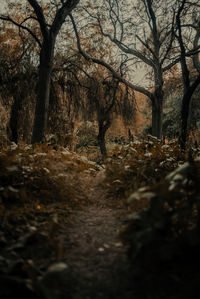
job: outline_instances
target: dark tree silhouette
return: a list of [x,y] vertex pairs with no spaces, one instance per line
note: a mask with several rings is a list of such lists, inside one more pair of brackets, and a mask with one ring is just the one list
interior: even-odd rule
[[101,83],[94,79],[90,82],[92,82],[92,86],[89,88],[88,92],[88,96],[90,103],[94,105],[96,111],[98,124],[98,128],[99,130],[97,138],[100,149],[102,155],[106,157],[107,153],[105,142],[105,135],[107,131],[111,125],[111,113],[113,112],[113,108],[117,101],[117,91],[119,83],[118,81],[114,80],[104,80],[102,83],[104,87],[103,95],[100,90],[101,88]]
[[[32,143],[41,142],[45,141],[45,133],[47,125],[47,121],[49,105],[50,81],[56,41],[57,36],[61,28],[67,17],[76,6],[80,0],[74,0],[60,1],[60,7],[57,7],[54,19],[53,19],[51,24],[49,24],[45,17],[44,11],[42,7],[37,0],[27,0],[33,9],[35,16],[30,16],[29,18],[25,18],[23,22],[19,23],[9,16],[0,16],[0,19],[10,22],[22,29],[28,31],[37,42],[40,48],[40,61],[39,68],[38,83],[36,105],[34,122],[32,138]],[[35,20],[39,23],[41,39],[28,27],[24,25],[25,21],[31,18]]]
[[[176,22],[178,30],[178,32],[177,37],[180,48],[181,55],[180,60],[182,73],[183,89],[183,94],[181,112],[181,126],[180,130],[179,141],[180,145],[183,150],[186,148],[186,145],[188,133],[188,121],[190,109],[190,105],[193,93],[200,83],[200,72],[197,76],[195,80],[191,84],[190,73],[187,65],[186,56],[186,52],[185,45],[183,39],[181,21],[181,15],[184,9],[185,3],[186,5],[186,0],[183,0],[178,10],[176,17]],[[197,57],[199,55],[195,53],[196,50],[198,54],[198,46],[197,46],[199,38],[198,26],[196,27],[197,31],[196,36],[194,40],[194,65],[197,69],[198,70],[199,65]]]

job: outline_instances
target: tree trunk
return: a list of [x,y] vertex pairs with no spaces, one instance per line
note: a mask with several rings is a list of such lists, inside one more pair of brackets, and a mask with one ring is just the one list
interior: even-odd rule
[[107,155],[107,152],[105,142],[105,132],[103,130],[99,130],[98,138],[98,142],[100,149],[102,155],[105,156]]
[[33,128],[32,143],[37,143],[46,141],[45,140],[45,135],[47,124],[49,104],[50,85],[51,73],[53,58],[55,42],[55,39],[50,39],[49,37],[49,40],[44,42],[41,50],[40,57],[39,73],[38,86],[36,103],[34,123]]
[[188,122],[190,111],[190,105],[192,97],[193,94],[196,89],[200,83],[200,74],[199,74],[195,81],[194,80],[193,84],[188,87],[185,86],[184,91],[184,95],[182,100],[181,115],[181,125],[179,138],[179,142],[181,149],[185,150],[186,146],[187,139],[188,133]]
[[110,126],[111,124],[110,120],[105,121],[105,123],[104,125],[104,121],[99,121],[99,133],[97,137],[98,141],[98,142],[100,149],[102,155],[105,156],[107,155],[107,152],[105,142],[105,136],[106,132]]
[[186,146],[188,131],[188,121],[189,115],[190,103],[191,97],[186,94],[185,94],[182,101],[181,116],[181,126],[180,131],[179,142],[181,149],[185,150]]
[[163,95],[161,92],[156,95],[155,95],[153,100],[152,103],[152,135],[158,138],[159,139],[161,139],[162,135],[162,130],[163,112]]
[[14,96],[14,102],[11,108],[11,115],[9,123],[10,129],[10,140],[16,143],[16,144],[18,143],[18,139],[19,119],[19,114],[20,110],[22,107],[22,96],[21,98],[20,94],[17,94],[15,98]]

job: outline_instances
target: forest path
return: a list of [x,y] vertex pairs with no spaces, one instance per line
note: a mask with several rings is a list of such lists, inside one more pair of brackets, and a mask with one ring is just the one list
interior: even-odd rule
[[82,210],[73,211],[72,216],[73,221],[69,223],[67,228],[64,247],[65,249],[65,261],[71,270],[73,281],[71,294],[73,299],[87,299],[128,298],[142,298],[140,291],[133,283],[133,279],[129,267],[129,262],[127,256],[127,250],[121,242],[118,236],[119,230],[126,221],[126,213],[122,208],[112,207],[108,206],[103,195],[103,190],[98,187],[98,177],[88,182],[88,195],[93,199],[93,203]]

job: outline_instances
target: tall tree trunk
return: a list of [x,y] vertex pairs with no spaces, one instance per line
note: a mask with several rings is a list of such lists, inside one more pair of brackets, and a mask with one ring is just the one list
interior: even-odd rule
[[158,90],[154,93],[154,97],[152,103],[152,135],[158,138],[159,139],[161,139],[162,135],[162,131],[163,113],[163,92],[161,87],[159,90]]
[[53,56],[54,52],[55,40],[49,38],[49,40],[44,42],[41,50],[40,59],[39,71],[38,86],[36,103],[34,123],[33,128],[32,143],[37,143],[46,141],[45,140],[45,135],[47,124],[49,104],[50,86],[51,72],[52,68]]
[[181,19],[181,14],[184,8],[186,1],[187,0],[183,0],[180,5],[176,16],[176,22],[178,30],[178,36],[177,34],[178,41],[180,48],[181,57],[180,64],[181,62],[182,77],[183,81],[184,93],[182,101],[181,114],[181,125],[179,137],[179,143],[182,149],[184,150],[186,146],[187,136],[188,126],[189,110],[190,102],[192,94],[190,94],[190,77],[189,70],[187,66],[186,55],[186,49],[184,43],[182,34]]
[[200,83],[200,74],[199,74],[195,81],[194,80],[193,84],[188,87],[185,86],[184,91],[184,95],[182,100],[181,115],[181,125],[179,138],[179,142],[181,149],[185,150],[186,146],[187,139],[188,133],[188,122],[190,111],[190,105],[193,93]]

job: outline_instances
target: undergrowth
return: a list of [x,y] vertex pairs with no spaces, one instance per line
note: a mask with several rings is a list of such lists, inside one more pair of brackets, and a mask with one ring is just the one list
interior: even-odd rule
[[[151,294],[152,298],[198,298],[196,296],[200,279],[199,274],[200,226],[200,190],[199,186],[200,176],[200,159],[186,163],[171,173],[164,179],[158,183],[148,187],[141,188],[135,192],[128,198],[129,205],[129,223],[123,230],[120,235],[129,248],[129,255],[133,268],[133,275],[142,276],[147,294]],[[135,201],[148,201],[148,208],[135,212]]]
[[[53,262],[62,260],[63,250],[63,244],[60,238],[60,226],[74,220],[70,218],[71,211],[82,208],[91,202],[88,186],[88,178],[95,176],[100,169],[105,177],[101,187],[107,195],[107,201],[116,207],[123,205],[129,215],[127,225],[121,229],[121,238],[128,248],[128,253],[132,270],[131,275],[142,279],[147,298],[179,299],[190,298],[199,298],[194,295],[200,281],[199,274],[200,226],[200,162],[197,149],[189,151],[189,155],[182,152],[175,141],[164,144],[152,136],[148,136],[142,141],[136,141],[126,145],[115,147],[105,159],[99,157],[99,153],[94,151],[80,155],[70,151],[66,148],[60,147],[56,150],[47,144],[30,146],[25,144],[16,145],[12,144],[0,150],[0,214],[1,218],[0,241],[1,246],[0,255],[0,275],[5,287],[2,294],[5,298],[11,282],[20,287],[19,278],[23,277],[24,294],[29,297],[32,293],[33,298],[50,298],[42,293],[51,291],[50,284],[46,289],[44,270]],[[31,280],[32,289],[25,287],[27,279]],[[64,265],[59,265],[61,272]],[[42,276],[42,280],[38,280],[38,276]],[[88,160],[88,155],[92,160]]]
[[[17,145],[13,143],[8,146],[0,149],[0,279],[0,297],[7,299],[17,295],[30,298],[41,298],[46,299],[57,298],[64,277],[71,279],[71,274],[68,270],[66,264],[62,262],[64,251],[64,243],[62,229],[73,221],[73,211],[76,209],[81,209],[89,204],[92,200],[89,195],[88,184],[88,177],[95,176],[100,167],[94,162],[88,160],[86,156],[82,156],[70,151],[66,148],[57,146],[57,150],[47,144],[39,144],[33,145],[21,144]],[[55,276],[55,285],[52,281],[51,276]],[[62,286],[65,290],[67,286]]]
[[143,287],[148,298],[172,298],[176,299],[191,298],[198,298],[197,294],[198,286],[200,282],[199,272],[200,228],[200,189],[199,185],[200,177],[200,159],[192,156],[198,154],[196,150],[192,153],[191,149],[187,162],[185,156],[180,150],[176,143],[172,143],[167,145],[163,145],[157,140],[151,137],[149,137],[142,142],[133,143],[115,153],[107,163],[106,174],[107,189],[110,195],[115,196],[117,205],[121,198],[127,205],[129,217],[128,224],[121,229],[121,237],[123,241],[128,247],[128,253],[132,267],[132,274],[134,278],[143,277]]
[[177,143],[174,141],[170,144],[163,144],[157,139],[149,135],[142,141],[136,141],[122,147],[116,149],[110,153],[106,161],[106,176],[105,181],[108,194],[112,197],[120,199],[125,199],[134,191],[141,187],[159,182],[168,173],[184,162],[185,156],[181,151]]
[[190,148],[185,152],[181,151],[177,142],[173,140],[167,144],[163,144],[153,136],[148,136],[142,141],[136,141],[117,149],[108,156],[106,163],[105,182],[108,195],[116,206],[122,205],[127,208],[129,217],[128,222],[121,230],[121,238],[128,248],[128,255],[130,259],[132,275],[136,278],[143,277],[144,292],[148,298],[178,299],[189,298],[198,298],[197,292],[200,281],[199,271],[200,229],[200,167],[199,148]]
[[50,204],[60,203],[64,206],[66,211],[70,212],[74,208],[79,207],[88,203],[88,198],[84,191],[84,184],[80,180],[89,172],[95,172],[98,167],[95,163],[88,161],[86,157],[77,155],[62,147],[56,151],[52,147],[47,145],[47,144],[31,146],[23,144],[17,146],[14,144],[0,151],[0,189],[1,211],[1,215],[7,211],[6,214],[12,214],[12,220],[14,213],[12,210],[13,207],[17,214],[19,217],[19,210],[15,210],[16,205],[26,206],[26,213],[28,213],[28,206],[31,207],[31,213],[36,211]]

